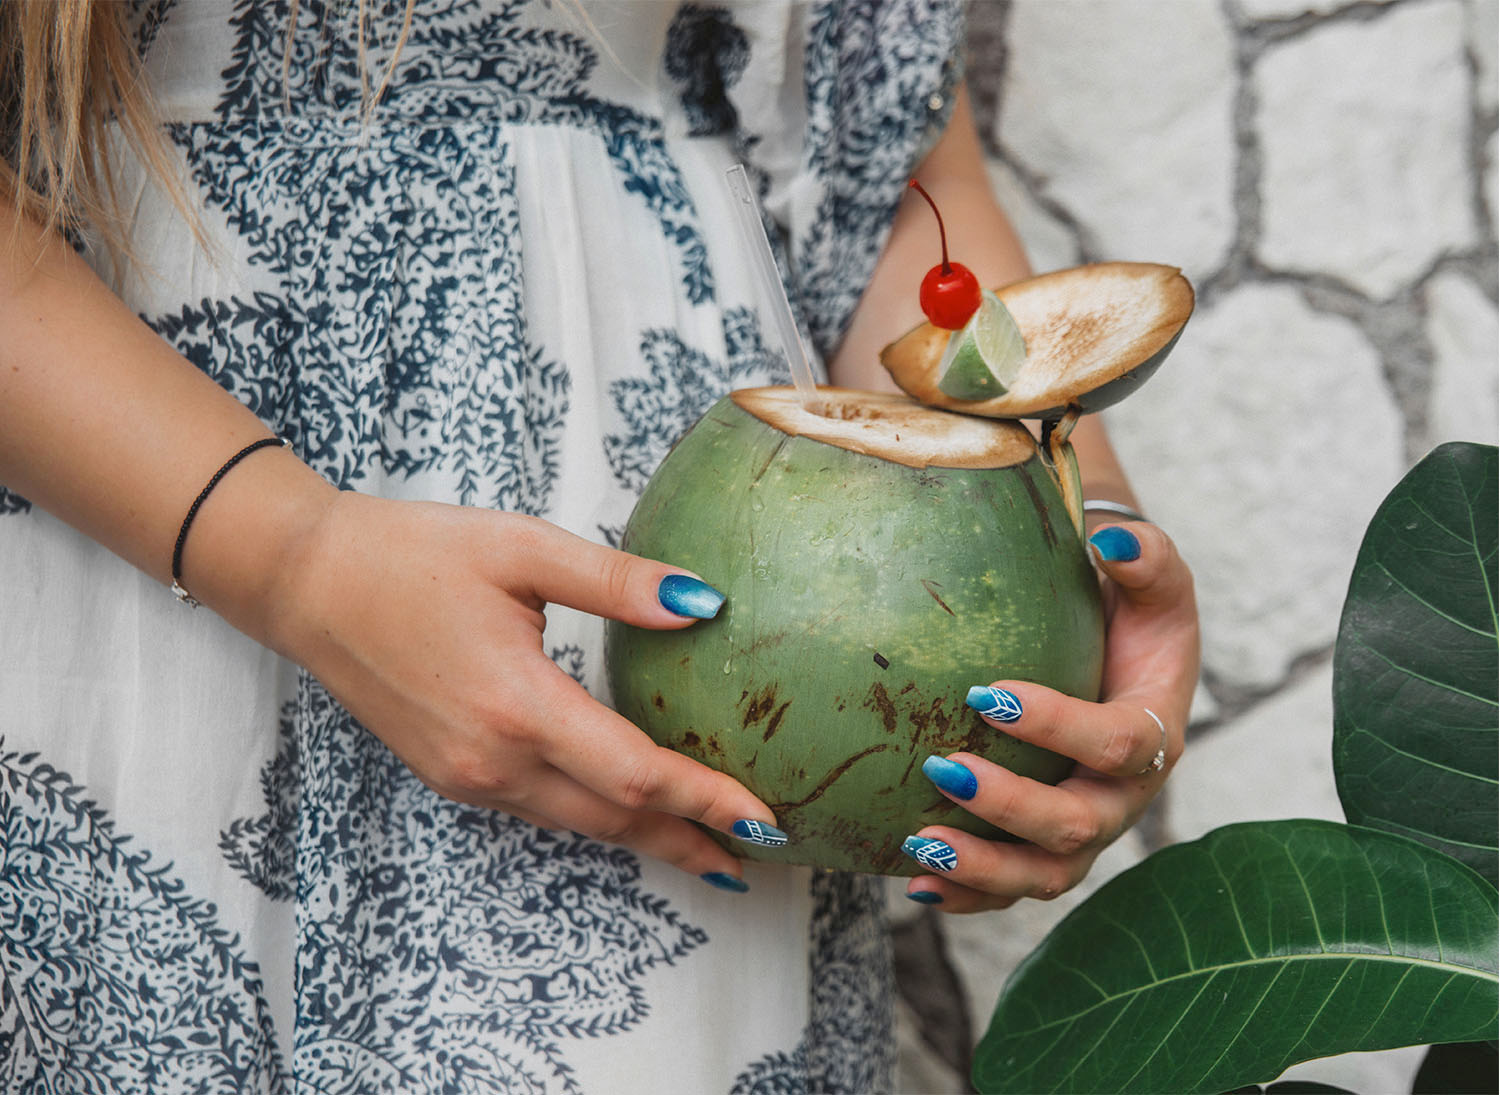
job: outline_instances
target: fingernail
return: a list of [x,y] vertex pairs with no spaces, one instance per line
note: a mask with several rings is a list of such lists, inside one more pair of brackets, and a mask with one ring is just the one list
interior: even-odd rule
[[699,579],[686,574],[671,574],[662,579],[658,591],[659,600],[662,605],[679,616],[701,619],[714,618],[726,598],[723,594]]
[[788,843],[788,836],[784,831],[766,823],[749,819],[742,819],[734,822],[732,829],[733,835],[750,843],[768,847],[779,847]]
[[966,704],[984,716],[1005,723],[1016,722],[1022,715],[1022,706],[1020,700],[1013,692],[993,686],[975,686],[970,688],[966,698]]
[[936,905],[943,903],[943,898],[941,894],[931,891],[925,890],[909,891],[906,895],[908,899],[923,905]]
[[749,888],[745,882],[731,875],[719,872],[711,872],[700,875],[701,879],[712,886],[725,891],[739,893],[747,892]]
[[1140,557],[1141,547],[1138,538],[1130,531],[1122,527],[1112,526],[1098,530],[1089,539],[1090,544],[1094,547],[1102,560],[1108,562],[1121,562],[1134,561]]
[[972,799],[977,792],[977,779],[969,768],[958,762],[934,755],[923,762],[922,771],[938,788],[958,798],[966,801]]
[[946,873],[955,869],[957,865],[957,855],[953,848],[943,841],[915,836],[908,836],[903,843],[901,850],[923,866]]

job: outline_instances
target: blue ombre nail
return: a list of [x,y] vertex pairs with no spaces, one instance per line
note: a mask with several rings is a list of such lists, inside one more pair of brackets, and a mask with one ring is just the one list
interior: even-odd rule
[[1015,694],[1007,690],[992,686],[975,686],[970,688],[965,701],[968,706],[976,710],[983,716],[1005,723],[1016,722],[1022,715],[1022,704]]
[[1137,560],[1142,553],[1139,539],[1130,531],[1122,527],[1110,526],[1097,531],[1088,540],[1104,562],[1125,562]]
[[731,875],[719,872],[711,872],[700,875],[701,880],[719,889],[730,892],[741,893],[748,892],[749,886],[745,882]]
[[906,897],[910,900],[925,905],[936,905],[943,903],[943,898],[941,894],[932,891],[924,890],[906,892]]
[[940,790],[966,801],[973,798],[977,792],[977,779],[970,769],[958,762],[934,755],[923,762],[922,771]]
[[734,836],[753,844],[769,847],[780,847],[788,844],[788,835],[783,831],[767,823],[748,819],[742,819],[734,822],[731,830]]
[[713,619],[726,599],[723,594],[699,579],[686,574],[671,574],[663,578],[658,589],[659,600],[662,605],[679,616],[701,619]]
[[957,865],[957,856],[955,850],[943,841],[915,836],[908,836],[903,843],[902,851],[923,866],[945,873],[951,872]]

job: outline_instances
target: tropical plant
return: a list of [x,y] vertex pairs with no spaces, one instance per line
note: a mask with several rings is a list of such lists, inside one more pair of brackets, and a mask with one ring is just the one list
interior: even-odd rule
[[[1010,978],[975,1056],[973,1081],[981,1092],[1175,1093],[1253,1090],[1297,1062],[1339,1053],[1414,1045],[1494,1041],[1497,1021],[1497,522],[1497,449],[1449,443],[1428,454],[1384,500],[1367,530],[1351,579],[1334,652],[1334,770],[1347,823],[1295,820],[1235,824],[1160,851],[1113,879],[1061,921]],[[1336,1090],[1282,1082],[1269,1090]]]

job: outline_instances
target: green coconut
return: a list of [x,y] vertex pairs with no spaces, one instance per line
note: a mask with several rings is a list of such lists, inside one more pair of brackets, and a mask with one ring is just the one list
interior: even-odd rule
[[919,769],[927,756],[968,750],[1035,779],[1056,782],[1073,762],[994,730],[963,702],[970,686],[1008,677],[1035,681],[1084,699],[1098,698],[1105,634],[1099,587],[1055,468],[1022,425],[936,411],[906,397],[823,388],[821,413],[810,413],[789,387],[737,391],[719,402],[678,442],[653,477],[623,532],[623,549],[693,570],[727,595],[719,616],[679,631],[654,631],[611,622],[606,631],[607,666],[615,707],[657,741],[734,777],[765,801],[791,839],[778,849],[726,841],[736,853],[753,859],[874,873],[915,874],[919,868],[900,851],[904,837],[939,822],[994,839],[1003,834],[940,795]]
[[[615,706],[655,740],[736,778],[769,804],[790,842],[775,849],[725,840],[725,846],[748,858],[873,873],[916,874],[920,868],[900,851],[904,837],[937,822],[996,840],[1006,836],[938,793],[919,769],[927,756],[968,750],[1038,781],[1057,782],[1074,764],[989,726],[963,702],[970,687],[1000,679],[1027,679],[1087,700],[1098,698],[1105,642],[1100,590],[1084,546],[1081,481],[1068,435],[1081,414],[1112,405],[1151,376],[1174,345],[1194,306],[1193,290],[1175,267],[1143,263],[1098,263],[1032,278],[995,291],[1020,338],[972,338],[952,349],[953,333],[924,323],[881,351],[881,362],[908,397],[821,388],[821,405],[808,409],[790,387],[738,391],[720,401],[680,440],[653,476],[624,531],[624,549],[694,570],[728,596],[718,616],[680,631],[651,631],[612,622],[606,628],[607,668]],[[1042,419],[1041,444],[1014,419]]]

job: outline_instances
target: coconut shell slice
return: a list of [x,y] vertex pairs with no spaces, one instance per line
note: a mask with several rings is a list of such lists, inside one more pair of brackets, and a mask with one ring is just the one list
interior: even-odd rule
[[1017,423],[979,419],[956,419],[896,393],[880,393],[819,386],[816,413],[803,407],[797,390],[788,386],[733,390],[729,398],[743,410],[790,437],[801,437],[915,468],[1002,468],[1022,463],[1036,451],[1032,435]]
[[939,390],[940,365],[950,332],[925,322],[882,350],[881,361],[899,387],[924,404],[984,417],[1057,419],[1071,408],[1093,413],[1119,401],[1150,377],[1168,354],[1195,307],[1193,289],[1177,267],[1146,263],[1109,262],[1086,265],[1033,277],[996,290],[1025,338],[1026,355],[1013,385],[1001,395],[983,400],[959,400]]

